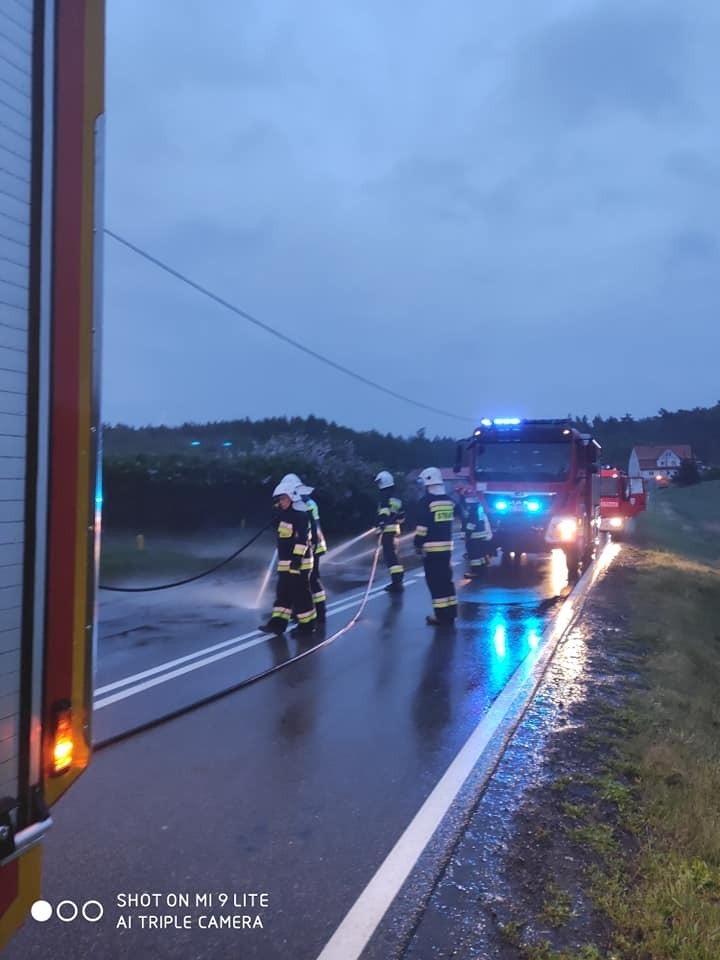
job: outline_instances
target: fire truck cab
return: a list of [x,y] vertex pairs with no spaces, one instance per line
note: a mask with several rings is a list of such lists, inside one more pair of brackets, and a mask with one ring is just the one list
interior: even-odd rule
[[630,477],[618,468],[604,466],[600,471],[600,531],[611,533],[615,538],[619,538],[625,531],[630,520],[646,509],[647,501],[644,480],[640,477]]
[[575,579],[592,558],[599,531],[599,444],[591,436],[581,433],[566,419],[537,419],[499,418],[484,419],[469,438],[460,442],[454,470],[458,475],[466,462],[468,471],[468,487],[483,505],[492,533],[488,546],[493,554],[502,549],[504,557],[551,552],[554,548],[562,549],[566,557],[569,577]]

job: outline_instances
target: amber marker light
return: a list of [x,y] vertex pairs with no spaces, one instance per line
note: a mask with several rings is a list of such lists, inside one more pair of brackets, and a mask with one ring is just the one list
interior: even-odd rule
[[67,772],[72,767],[74,746],[73,737],[71,704],[67,701],[62,701],[54,706],[53,713],[53,726],[51,772],[51,776],[59,776]]

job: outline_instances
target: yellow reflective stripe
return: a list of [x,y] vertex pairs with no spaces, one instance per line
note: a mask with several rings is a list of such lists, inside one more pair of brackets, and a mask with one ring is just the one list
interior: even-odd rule
[[278,528],[278,534],[280,538],[290,538],[293,534],[293,524],[285,521],[280,521]]
[[476,539],[485,540],[490,538],[490,535],[483,531],[481,532],[476,532],[471,534],[471,539]]
[[274,607],[272,612],[271,619],[278,619],[289,620],[291,615],[291,610],[287,608],[278,607]]
[[298,623],[302,623],[301,624],[310,622],[316,618],[316,613],[314,609],[309,611],[299,612],[297,616]]
[[433,599],[432,603],[434,608],[441,609],[456,605],[457,601],[456,597],[446,597],[444,598],[437,598]]
[[293,555],[304,555],[308,545],[301,543],[296,543],[293,548]]
[[395,574],[404,573],[404,567],[401,565],[392,565],[389,569],[390,574]]
[[326,602],[326,594],[324,590],[312,594],[315,603]]
[[384,533],[396,535],[400,533],[400,529],[398,524],[386,524],[383,531]]
[[426,536],[428,532],[428,526],[418,525],[415,532],[415,536]]
[[379,515],[390,515],[390,511],[389,507],[385,506],[387,507],[382,507],[378,510]]
[[291,560],[278,560],[277,570],[280,572],[285,572],[290,569]]
[[426,542],[424,545],[426,551],[431,552],[440,552],[452,550],[452,541],[435,541],[431,542]]

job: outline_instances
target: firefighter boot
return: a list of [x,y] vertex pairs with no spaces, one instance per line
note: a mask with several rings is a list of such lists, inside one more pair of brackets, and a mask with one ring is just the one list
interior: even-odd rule
[[404,572],[401,567],[400,571],[396,569],[391,572],[391,583],[384,587],[385,591],[392,594],[398,594],[402,593],[404,588],[403,581]]

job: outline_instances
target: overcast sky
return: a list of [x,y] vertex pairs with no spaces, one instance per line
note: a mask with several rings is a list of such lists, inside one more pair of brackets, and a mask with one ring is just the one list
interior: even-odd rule
[[512,0],[305,0],[108,0],[106,226],[265,322],[373,381],[461,418],[442,417],[392,399],[304,355],[217,305],[106,238],[103,411],[105,422],[158,423],[315,414],[358,429],[462,435],[485,415],[646,414],[718,402],[720,342],[720,4],[715,0]]

